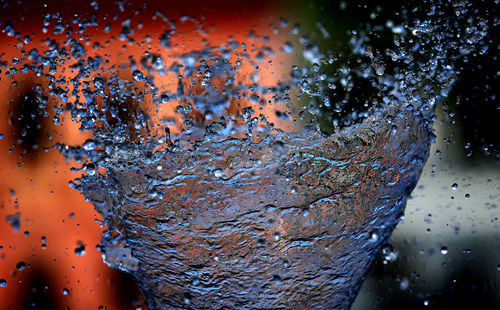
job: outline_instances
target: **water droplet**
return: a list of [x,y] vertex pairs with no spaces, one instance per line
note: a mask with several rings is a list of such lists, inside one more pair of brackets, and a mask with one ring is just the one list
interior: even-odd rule
[[408,289],[409,285],[409,282],[407,278],[403,278],[402,280],[401,278],[400,286],[399,284],[400,290],[404,290]]
[[142,72],[138,70],[136,70],[133,72],[133,76],[134,80],[139,81],[144,81],[146,80]]
[[62,293],[64,295],[69,295],[70,293],[70,292],[67,288],[63,288]]
[[76,256],[81,256],[85,255],[85,245],[83,244],[82,243],[79,247],[75,248],[74,252]]
[[4,279],[0,279],[0,287],[6,287],[7,285],[7,281]]
[[424,222],[428,224],[432,224],[433,223],[433,219],[432,214],[429,214],[425,217]]
[[444,255],[448,254],[448,250],[447,247],[442,247],[440,252],[441,252],[442,255]]
[[20,271],[25,269],[26,264],[23,262],[18,262],[16,265],[16,269],[20,270]]
[[398,256],[398,251],[394,250],[393,246],[391,244],[387,244],[383,246],[382,250],[382,254],[384,259],[383,263],[386,264],[389,262],[393,262],[397,260]]
[[292,53],[294,49],[294,48],[291,42],[286,42],[284,46],[283,45],[283,50],[288,53]]
[[458,188],[458,184],[457,183],[453,183],[451,187],[453,191],[454,190],[457,190]]

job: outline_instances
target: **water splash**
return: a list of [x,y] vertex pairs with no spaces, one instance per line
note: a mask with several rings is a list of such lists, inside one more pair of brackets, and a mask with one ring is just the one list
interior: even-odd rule
[[[272,37],[254,31],[243,38],[207,41],[188,50],[178,47],[183,37],[198,38],[210,37],[202,20],[188,16],[171,19],[158,12],[153,15],[166,23],[158,37],[146,36],[138,46],[141,26],[125,18],[114,42],[96,42],[91,50],[64,26],[60,16],[44,16],[45,32],[53,22],[53,35],[66,38],[63,45],[57,40],[47,40],[43,51],[33,48],[9,63],[8,76],[32,72],[41,79],[35,90],[39,111],[58,125],[70,119],[93,136],[80,145],[57,144],[58,151],[80,163],[83,175],[70,184],[92,202],[109,227],[100,247],[107,264],[133,274],[152,308],[279,308],[300,307],[345,308],[352,302],[371,262],[400,219],[407,198],[417,181],[432,139],[433,107],[445,96],[456,78],[454,59],[483,51],[490,21],[475,15],[469,2],[431,2],[405,14],[404,24],[386,23],[394,38],[393,46],[384,50],[375,47],[376,28],[351,31],[347,52],[329,51],[306,35],[283,19],[270,26]],[[84,22],[74,20],[83,34],[100,24],[92,18]],[[324,39],[333,37],[320,22],[316,29]],[[15,31],[11,24],[6,24],[3,31],[12,36]],[[453,18],[442,13],[448,10],[456,12]]]

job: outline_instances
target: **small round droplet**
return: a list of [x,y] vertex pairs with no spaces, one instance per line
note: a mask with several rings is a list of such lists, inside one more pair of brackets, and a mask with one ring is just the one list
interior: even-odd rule
[[400,285],[400,290],[404,290],[408,289],[409,285],[409,282],[407,278],[405,278],[401,280]]
[[67,288],[63,288],[62,292],[64,296],[65,295],[69,295],[70,293],[68,289]]
[[470,194],[466,193],[468,194],[465,194],[465,198],[468,199],[470,198]]
[[6,287],[7,285],[7,281],[4,279],[0,279],[0,287]]
[[458,188],[458,184],[457,183],[453,183],[451,187],[453,190],[457,190]]
[[442,247],[440,251],[442,255],[444,255],[448,254],[448,250],[447,247]]
[[79,247],[75,248],[74,252],[76,256],[81,256],[85,255],[85,245],[83,244],[82,243]]
[[22,262],[18,262],[16,265],[16,269],[22,271],[20,270],[24,270],[26,265],[25,263],[21,261]]

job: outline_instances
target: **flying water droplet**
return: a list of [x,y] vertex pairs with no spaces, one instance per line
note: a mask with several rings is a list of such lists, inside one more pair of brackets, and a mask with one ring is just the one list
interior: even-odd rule
[[16,269],[22,271],[20,270],[24,270],[26,266],[27,265],[23,262],[18,262],[16,265]]
[[86,245],[82,244],[80,246],[74,249],[74,252],[76,256],[81,256],[85,255],[85,246]]

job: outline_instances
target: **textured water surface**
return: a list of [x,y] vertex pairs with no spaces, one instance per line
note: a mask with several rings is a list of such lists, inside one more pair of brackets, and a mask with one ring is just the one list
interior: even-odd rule
[[[379,249],[385,242],[402,215],[407,197],[416,184],[430,141],[429,128],[420,126],[418,114],[405,113],[395,118],[392,124],[386,122],[383,114],[398,111],[389,109],[357,126],[330,137],[325,137],[313,132],[275,134],[255,145],[244,140],[224,137],[217,141],[201,142],[194,151],[174,152],[166,151],[149,163],[110,169],[104,186],[96,186],[93,179],[84,184],[84,193],[107,219],[107,224],[121,234],[107,236],[103,241],[105,258],[113,266],[130,272],[145,291],[154,308],[171,309],[186,307],[195,309],[214,308],[262,309],[267,308],[343,308],[352,302],[364,276]],[[396,135],[393,130],[394,125],[401,129]]]

